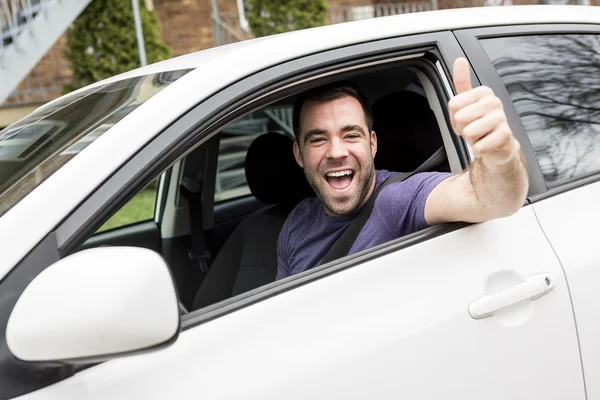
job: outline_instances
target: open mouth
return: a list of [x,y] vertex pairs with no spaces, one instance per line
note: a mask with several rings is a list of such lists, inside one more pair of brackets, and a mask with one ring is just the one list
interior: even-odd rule
[[325,175],[325,178],[331,187],[336,190],[343,190],[350,186],[352,182],[354,174],[353,170],[343,170],[341,171],[330,172]]

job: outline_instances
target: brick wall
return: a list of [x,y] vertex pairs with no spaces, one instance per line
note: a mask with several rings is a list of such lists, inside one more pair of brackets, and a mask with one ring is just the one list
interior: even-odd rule
[[4,106],[8,105],[23,104],[37,104],[46,102],[61,96],[62,87],[72,81],[72,72],[69,63],[64,56],[66,45],[66,35],[63,35],[45,55],[7,100],[3,104]]
[[[236,13],[238,12],[237,5],[237,1],[235,0],[218,0],[217,5],[218,3],[219,12],[222,13]],[[203,0],[201,1],[206,1],[210,4],[210,0]]]
[[[180,55],[212,47],[214,44],[211,17],[211,0],[153,0],[154,8],[161,23],[161,35],[172,51],[173,56]],[[72,73],[69,62],[65,59],[64,54],[66,43],[66,35],[63,35],[34,68],[13,93],[1,106],[8,106],[18,104],[37,104],[49,101],[61,95],[62,87],[72,81]],[[219,7],[226,11],[237,11],[236,0],[219,0]]]
[[[472,7],[476,7],[483,6],[485,0],[438,0],[438,5],[439,9],[463,8]],[[539,0],[512,0],[512,5],[518,5],[539,4]]]
[[[212,11],[211,0],[153,0],[154,8],[158,16],[161,23],[161,34],[163,39],[171,49],[174,56],[185,54],[209,48],[214,46],[214,41],[211,15]],[[236,0],[218,0],[219,13],[232,14],[237,14],[237,4]]]
[[161,24],[161,34],[163,39],[171,49],[173,55],[176,56],[208,48],[213,46],[213,34],[211,18],[211,4],[210,0],[154,0],[154,7]]
[[[372,0],[329,0],[327,4],[331,7],[342,6],[361,6],[370,4],[374,4]],[[389,0],[386,2],[391,2],[394,0]]]

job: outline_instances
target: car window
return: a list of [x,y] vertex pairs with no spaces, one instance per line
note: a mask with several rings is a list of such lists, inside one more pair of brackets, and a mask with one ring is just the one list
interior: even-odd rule
[[190,70],[179,70],[153,74],[127,79],[80,92],[76,95],[61,99],[31,114],[0,132],[0,216],[39,185],[72,158],[119,121],[154,95],[185,74]]
[[226,127],[222,130],[219,145],[218,162],[215,189],[215,203],[250,195],[250,190],[246,181],[244,164],[248,148],[254,139],[267,132],[276,132],[293,137],[292,114],[292,105],[288,106],[274,106],[265,108],[247,115]]
[[107,221],[96,232],[100,232],[122,227],[136,223],[154,219],[157,198],[157,194],[160,177],[158,177],[147,186],[139,192]]
[[505,85],[519,113],[535,152],[547,185],[551,187],[576,177],[600,171],[600,78],[600,35],[578,34],[565,34],[482,39],[481,43]]

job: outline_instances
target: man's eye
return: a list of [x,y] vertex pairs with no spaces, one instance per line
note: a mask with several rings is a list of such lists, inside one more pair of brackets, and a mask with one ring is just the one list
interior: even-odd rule
[[323,141],[325,139],[321,138],[314,138],[310,140],[310,143],[318,143]]
[[355,139],[359,138],[359,135],[357,134],[350,134],[345,137],[348,139]]

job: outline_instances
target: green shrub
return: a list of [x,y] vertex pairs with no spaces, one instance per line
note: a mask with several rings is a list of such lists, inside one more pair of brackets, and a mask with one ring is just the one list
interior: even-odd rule
[[[65,87],[65,93],[95,82],[136,68],[140,66],[139,54],[131,1],[127,0],[92,0],[83,12],[74,22],[67,35],[68,40],[66,57],[71,62],[74,74],[74,83]],[[140,1],[140,11],[145,44],[146,56],[148,64],[160,61],[170,57],[170,50],[162,40],[160,36],[160,26],[157,16],[151,11],[146,8],[144,1]]]
[[247,15],[248,21],[254,35],[258,37],[313,27],[325,25],[327,16],[327,0],[248,0],[248,5],[249,9]]

